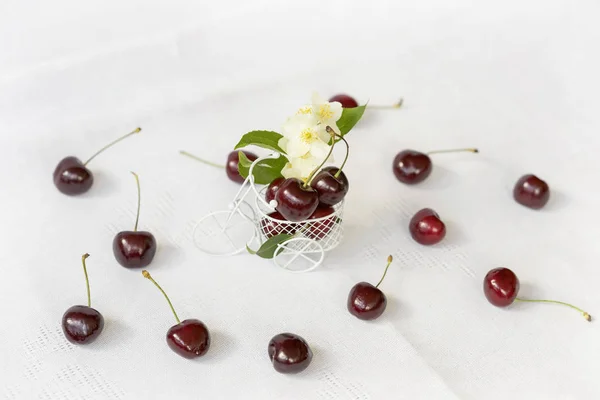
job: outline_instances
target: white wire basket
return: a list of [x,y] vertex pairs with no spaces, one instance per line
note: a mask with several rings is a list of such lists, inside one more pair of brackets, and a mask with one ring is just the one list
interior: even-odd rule
[[[343,233],[343,201],[333,206],[320,209],[318,214],[323,216],[299,222],[288,221],[277,215],[276,210],[277,204],[274,199],[269,203],[265,200],[266,186],[259,191],[254,185],[253,167],[262,160],[281,157],[279,153],[274,153],[267,156],[260,157],[253,162],[249,170],[249,174],[227,210],[212,212],[201,218],[195,226],[193,234],[194,243],[202,251],[213,256],[229,256],[237,254],[255,246],[257,248],[270,238],[279,234],[291,234],[292,238],[278,245],[273,258],[276,265],[292,272],[307,272],[313,270],[323,263],[325,252],[333,249],[340,243]],[[245,200],[248,195],[255,195],[254,208]]]

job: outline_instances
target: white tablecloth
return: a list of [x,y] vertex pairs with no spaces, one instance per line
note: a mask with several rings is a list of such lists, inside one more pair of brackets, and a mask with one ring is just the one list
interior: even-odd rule
[[[600,399],[600,325],[559,306],[526,304],[498,310],[484,299],[481,282],[489,268],[508,266],[520,276],[522,296],[569,301],[600,317],[598,222],[600,153],[599,4],[595,1],[322,1],[233,1],[206,2],[175,0],[45,1],[5,0],[0,5],[0,157],[2,161],[0,283],[0,397],[8,399],[507,399]],[[239,188],[220,171],[178,155],[181,148],[221,163],[242,134],[251,129],[278,129],[286,117],[310,98],[314,89],[327,96],[343,91],[380,105],[405,97],[405,107],[397,111],[370,111],[348,137],[352,147],[347,172],[352,184],[346,203],[344,241],[314,273],[291,274],[248,254],[212,259],[195,248],[191,235],[195,222],[208,212],[225,208]],[[191,362],[174,355],[163,337],[174,321],[160,293],[137,272],[119,267],[111,252],[113,234],[133,227],[136,188],[128,170],[140,173],[142,188],[141,228],[154,232],[160,247],[150,270],[166,290],[182,318],[201,318],[214,335],[208,356]],[[97,180],[88,194],[73,198],[58,193],[50,177],[57,162],[68,154],[86,158],[108,141],[140,125],[144,131],[111,149],[90,164]],[[85,288],[79,258],[85,252],[92,254],[88,261],[93,304],[106,318],[105,331],[93,345],[76,347],[65,340],[59,322],[68,306],[85,303]],[[481,154],[436,155],[433,175],[418,187],[397,183],[391,171],[392,158],[401,149],[433,150],[477,145]],[[271,367],[265,350],[271,336],[288,330],[305,337],[314,350],[313,364],[300,376],[279,375]],[[390,301],[382,318],[367,324],[346,312],[347,291],[358,281],[377,282],[389,253],[396,258],[382,286]],[[435,208],[448,223],[448,236],[438,247],[421,247],[411,239],[406,224],[414,212],[426,206]],[[511,200],[511,187],[521,174],[532,172],[550,182],[552,201],[541,211],[528,210]]]

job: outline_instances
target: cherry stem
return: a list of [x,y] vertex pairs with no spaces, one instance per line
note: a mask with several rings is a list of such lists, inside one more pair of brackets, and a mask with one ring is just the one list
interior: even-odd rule
[[400,98],[400,100],[392,105],[368,105],[367,108],[378,109],[395,109],[400,108],[403,104],[403,98]]
[[393,260],[393,258],[390,254],[387,259],[387,264],[385,268],[384,272],[380,280],[375,287],[378,288],[379,286],[383,281],[387,273],[389,267]]
[[515,301],[526,302],[546,303],[550,303],[563,305],[571,308],[576,310],[577,311],[582,314],[582,315],[587,321],[591,321],[591,315],[589,314],[585,311],[571,304],[559,301],[551,300],[534,300],[528,299],[516,298]]
[[86,283],[87,295],[87,301],[88,307],[91,307],[91,298],[89,281],[86,264],[86,259],[90,256],[87,252],[86,254],[82,255],[82,262],[84,273]]
[[439,150],[431,151],[427,153],[428,155],[435,154],[445,153],[460,152],[466,152],[477,153],[480,151],[476,148],[465,148],[461,149],[455,149],[443,150]]
[[312,179],[316,173],[318,173],[325,164],[330,157],[332,155],[335,143],[335,136],[336,134],[330,126],[326,126],[326,131],[331,135],[332,139],[332,143],[330,147],[330,149],[327,155],[321,164],[311,172],[303,186],[305,187],[305,188],[309,186]]
[[180,154],[184,155],[203,163],[214,167],[221,168],[225,169],[225,166],[220,164],[214,163],[200,158],[188,152],[184,151],[180,151]]
[[136,218],[134,227],[134,231],[137,231],[138,227],[140,213],[141,201],[141,192],[139,179],[138,175],[134,172],[130,172],[134,177],[136,181],[137,191],[137,207]]
[[102,148],[89,158],[83,165],[86,166],[90,162],[97,156],[109,148],[121,141],[132,135],[140,132],[141,128],[137,127],[139,128],[137,128],[131,132],[119,138],[108,144]]
[[148,271],[144,270],[143,269],[142,274],[146,279],[147,279],[151,281],[162,293],[166,299],[170,307],[177,322],[177,323],[181,323],[181,322],[169,298],[165,291],[162,288],[152,277]]
[[338,170],[338,172],[333,176],[336,178],[338,178],[342,171],[348,159],[349,155],[349,148],[350,148],[349,144],[345,138],[343,136],[336,133],[335,134],[336,138],[337,137],[345,143],[346,147],[346,154],[343,162],[341,166]]

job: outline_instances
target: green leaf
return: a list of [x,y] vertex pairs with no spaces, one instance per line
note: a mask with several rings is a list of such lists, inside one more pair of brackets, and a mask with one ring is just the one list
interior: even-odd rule
[[291,239],[295,235],[292,235],[284,233],[273,236],[263,243],[260,248],[256,251],[256,255],[266,259],[270,259],[274,257],[276,252],[279,248],[279,245]]
[[[276,159],[267,159],[259,161],[255,166],[253,170],[253,174],[256,184],[266,185],[271,183],[275,179],[282,176],[281,171],[288,161],[283,155]],[[239,157],[238,170],[241,176],[245,178],[248,176],[252,161],[248,159],[242,151],[239,151]]]
[[340,131],[342,136],[348,133],[359,121],[362,117],[364,113],[367,106],[363,105],[352,108],[343,108],[342,115],[337,122],[337,125]]
[[279,152],[285,155],[285,152],[279,147],[278,142],[283,136],[277,132],[269,131],[257,131],[259,130],[249,132],[242,136],[242,137],[238,143],[233,149],[237,149],[252,145],[258,146],[267,149]]

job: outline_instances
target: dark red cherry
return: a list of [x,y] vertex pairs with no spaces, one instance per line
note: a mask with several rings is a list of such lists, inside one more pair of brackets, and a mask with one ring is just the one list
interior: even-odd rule
[[156,253],[157,245],[155,238],[150,232],[144,231],[122,231],[117,234],[113,241],[113,252],[116,259],[122,267],[131,268],[142,268],[148,266],[152,261]]
[[[238,149],[229,153],[226,164],[226,173],[229,179],[240,184],[244,182],[245,178],[240,175],[238,167],[239,161],[239,156]],[[259,157],[255,154],[247,151],[242,151],[250,161],[254,161]]]
[[[339,173],[338,179],[342,181],[342,182],[348,191],[349,188],[349,182],[347,177],[343,171]],[[325,171],[330,173],[331,175],[335,175],[339,172],[339,168],[335,166],[326,166],[328,167],[324,167],[321,171]]]
[[113,254],[120,265],[129,268],[140,268],[148,266],[152,261],[156,253],[157,245],[155,238],[150,232],[137,230],[139,221],[141,200],[141,193],[138,175],[132,172],[136,181],[138,198],[136,218],[133,231],[123,231],[118,233],[113,240]]
[[354,108],[358,106],[358,104],[356,100],[350,96],[345,94],[339,94],[334,96],[329,99],[329,102],[337,102],[341,103],[342,107],[345,108]]
[[408,184],[415,184],[423,181],[429,176],[432,170],[432,163],[430,157],[426,154],[413,150],[403,150],[395,156],[393,164],[393,171],[397,179],[402,182]]
[[378,287],[382,282],[393,259],[391,255],[388,258],[386,267],[383,275],[379,282],[376,286],[366,282],[357,283],[351,290],[348,296],[347,303],[347,308],[350,313],[361,320],[372,320],[377,318],[382,315],[386,308],[387,304],[387,299],[385,295]]
[[94,309],[93,308],[81,305],[77,305],[69,308],[64,314],[62,318],[62,328],[66,338],[72,343],[77,344],[88,344],[94,341],[99,336],[103,329],[104,325],[104,319],[101,313]]
[[197,319],[187,319],[181,322],[167,294],[157,282],[153,278],[148,271],[144,270],[142,274],[145,278],[151,281],[161,292],[167,301],[176,320],[177,324],[171,327],[166,334],[166,340],[169,347],[176,353],[184,358],[191,359],[203,356],[208,352],[211,342],[211,338],[206,325]]
[[531,174],[529,174],[521,177],[515,185],[513,192],[514,199],[520,204],[533,209],[540,209],[546,205],[550,197],[550,190],[547,183],[536,176]]
[[77,305],[70,307],[63,315],[61,324],[63,332],[68,341],[75,344],[88,344],[93,342],[102,332],[104,325],[104,319],[101,313],[95,309],[91,307],[91,299],[89,282],[85,260],[90,256],[87,253],[82,256],[82,261],[85,279],[86,283],[88,304],[87,306]]
[[[336,212],[334,208],[329,206],[319,206],[315,211],[309,218],[307,223],[308,225],[308,230],[303,233],[309,238],[312,239],[320,240],[326,237],[330,233],[336,222],[336,217],[332,216],[328,218],[324,218]],[[319,219],[319,221],[311,221],[316,219]]]
[[276,209],[287,221],[298,222],[303,221],[309,218],[316,209],[319,203],[319,197],[317,192],[310,186],[304,186],[303,182],[296,178],[287,178],[281,185],[275,196],[277,203]]
[[287,222],[283,216],[279,212],[275,211],[267,215],[268,217],[261,219],[261,228],[264,235],[269,238],[282,233],[291,234],[293,235],[297,230],[294,224]]
[[488,301],[492,304],[498,307],[505,307],[513,303],[517,297],[520,286],[519,280],[512,270],[505,268],[496,268],[488,272],[485,277],[483,285],[484,293]]
[[312,351],[305,340],[301,337],[295,334],[289,333],[282,333],[273,337],[268,344],[268,355],[273,365],[274,369],[278,372],[286,374],[291,374],[298,373],[306,369],[309,365],[312,359],[313,355]]
[[433,151],[426,154],[413,150],[404,150],[397,154],[393,162],[393,170],[394,174],[399,181],[408,184],[415,184],[423,181],[431,174],[432,168],[432,163],[429,155],[444,153],[464,152],[479,153],[478,149],[474,148],[466,148],[462,149],[439,150]]
[[107,145],[98,151],[84,163],[76,157],[72,156],[66,157],[59,162],[53,173],[53,181],[58,190],[64,194],[69,195],[78,195],[87,192],[91,187],[94,181],[92,172],[87,168],[87,164],[91,161],[98,155],[115,144],[128,137],[141,131],[141,128],[138,128],[133,131],[121,137]]
[[483,287],[484,294],[490,303],[498,307],[507,307],[515,301],[534,303],[557,304],[571,308],[577,311],[588,321],[592,320],[591,315],[585,311],[571,304],[560,301],[551,300],[526,299],[517,297],[520,287],[520,282],[514,272],[507,268],[497,268],[489,271],[484,278]]
[[348,192],[348,186],[345,185],[348,181],[344,174],[342,178],[343,171],[341,172],[339,177],[335,177],[335,173],[331,174],[330,170],[322,170],[311,180],[311,187],[318,192],[320,204],[332,206],[341,202]]
[[270,201],[275,199],[275,195],[279,189],[281,184],[285,181],[285,178],[281,177],[279,177],[272,181],[268,186],[265,195],[265,199],[268,204]]
[[441,220],[436,212],[429,208],[424,208],[416,213],[412,218],[409,224],[409,230],[414,240],[423,245],[432,245],[440,242],[446,236],[446,229],[445,225]]
[[196,319],[188,319],[171,327],[168,331],[166,337],[168,346],[176,353],[185,358],[191,359],[205,355],[210,347],[211,340],[209,332],[205,324]]
[[54,184],[59,190],[61,192],[68,195],[77,195],[87,192],[91,187],[93,183],[93,173],[84,165],[82,161],[75,157],[71,156],[63,159],[57,166],[53,174]]

